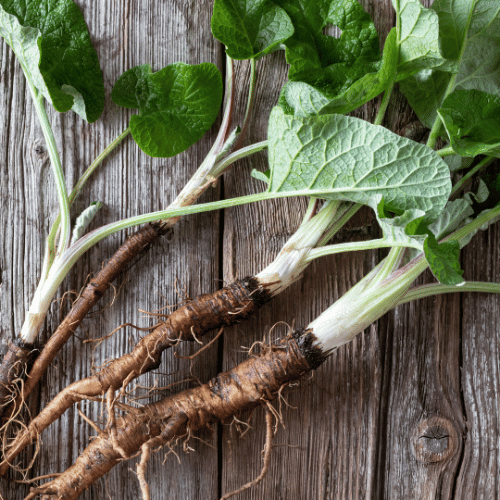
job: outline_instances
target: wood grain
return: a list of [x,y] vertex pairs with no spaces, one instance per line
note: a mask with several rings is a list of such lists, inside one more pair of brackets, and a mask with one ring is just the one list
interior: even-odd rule
[[[424,300],[394,310],[338,351],[309,379],[289,389],[275,405],[284,420],[275,435],[271,471],[259,486],[240,494],[239,499],[369,500],[500,499],[499,458],[500,371],[498,367],[500,299],[494,296],[463,294]],[[268,202],[185,218],[148,253],[107,296],[55,361],[28,407],[34,413],[70,382],[83,377],[110,358],[123,354],[142,333],[126,328],[95,348],[83,340],[100,338],[125,321],[147,327],[156,321],[137,309],[154,310],[181,302],[185,296],[214,290],[224,283],[257,272],[270,262],[300,222],[306,201],[289,199]],[[71,186],[96,155],[126,127],[129,115],[109,100],[112,85],[124,70],[148,62],[157,70],[170,62],[214,62],[224,71],[223,50],[210,34],[211,1],[79,1],[101,61],[108,99],[102,119],[90,126],[72,114],[50,113],[68,182]],[[18,334],[40,272],[43,241],[57,203],[43,138],[19,67],[9,47],[0,40],[0,338],[4,345]],[[290,325],[305,325],[354,284],[384,255],[380,252],[333,256],[312,263],[301,280],[266,306],[252,321],[224,331],[223,340],[191,363],[166,354],[161,370],[139,380],[143,386],[180,384],[158,392],[156,398],[195,383],[208,378],[246,358],[246,349],[258,340],[281,337]],[[165,449],[151,457],[146,475],[153,499],[215,499],[259,475],[265,432],[263,413],[253,413],[247,434],[238,436],[245,424],[223,425],[190,440],[177,456]],[[196,145],[173,159],[150,159],[129,139],[107,160],[78,201],[75,214],[97,199],[107,204],[95,221],[96,225],[164,207],[174,198],[208,151],[216,132],[216,126]],[[61,471],[70,465],[94,433],[74,408],[46,432],[30,477]],[[266,137],[267,119],[287,73],[283,53],[275,53],[257,62],[257,96],[246,143],[260,141]],[[499,253],[500,231],[498,225],[478,234],[462,256],[467,279],[500,281]],[[81,497],[87,500],[141,498],[135,467],[138,458],[118,467]],[[202,201],[249,194],[262,187],[248,175],[252,169],[266,170],[266,153],[239,162]],[[126,234],[107,239],[82,258],[60,289],[79,291],[90,273],[111,255]],[[391,0],[364,0],[383,40],[393,23]],[[401,95],[390,102],[385,125],[399,133],[414,119]],[[345,241],[378,235],[370,211],[364,211],[339,236]],[[237,63],[238,115],[241,120],[245,106],[249,72],[248,63]],[[68,295],[53,304],[41,342],[53,332],[72,297]],[[26,485],[1,482],[0,492],[5,500],[22,500],[29,489]],[[83,404],[81,410],[96,422],[106,417],[98,403]],[[377,100],[355,114],[372,121],[377,111]],[[199,346],[179,346],[179,354],[194,353]],[[28,453],[21,462],[25,467],[32,456]]]

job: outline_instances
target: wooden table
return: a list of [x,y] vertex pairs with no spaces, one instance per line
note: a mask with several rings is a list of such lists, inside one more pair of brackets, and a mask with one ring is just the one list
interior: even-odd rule
[[[396,309],[336,353],[314,375],[286,392],[284,401],[276,402],[284,419],[275,438],[271,470],[261,485],[240,495],[239,499],[293,500],[348,499],[499,499],[500,301],[496,296],[457,294],[422,301]],[[63,350],[46,375],[38,393],[27,404],[34,414],[70,382],[84,377],[107,360],[127,351],[143,333],[126,327],[99,345],[83,341],[102,337],[125,321],[148,327],[155,321],[139,310],[157,310],[203,292],[210,292],[238,277],[256,273],[270,262],[298,225],[305,207],[305,200],[278,200],[185,218],[122,278]],[[106,111],[98,122],[89,126],[75,115],[50,112],[68,181],[72,186],[93,158],[127,126],[129,113],[111,103],[111,87],[123,70],[149,62],[155,71],[172,62],[214,62],[224,71],[223,47],[210,35],[211,1],[79,1],[101,60],[107,95]],[[0,333],[4,345],[16,336],[34,291],[41,268],[43,242],[57,206],[45,145],[21,71],[9,47],[0,40]],[[300,281],[265,307],[251,322],[225,331],[223,339],[191,363],[167,353],[160,369],[138,381],[145,386],[177,384],[156,394],[156,398],[204,380],[246,358],[245,348],[269,334],[274,339],[287,332],[283,323],[305,325],[360,279],[384,253],[372,252],[326,258],[313,263]],[[264,417],[256,410],[250,421],[250,428],[241,439],[236,426],[221,425],[192,438],[171,452],[163,450],[151,457],[147,474],[153,499],[213,500],[259,475],[264,437]],[[152,159],[143,154],[130,138],[112,155],[93,178],[77,203],[77,212],[96,199],[107,204],[95,221],[97,225],[165,207],[177,194],[209,150],[217,130],[216,125],[198,144],[173,159]],[[62,471],[72,463],[94,433],[74,408],[45,432],[30,477]],[[266,138],[267,117],[287,74],[283,53],[277,53],[258,62],[257,93],[248,140],[255,143]],[[101,243],[83,257],[65,281],[49,315],[43,339],[47,339],[67,310],[74,295],[127,235],[120,234]],[[467,279],[500,281],[499,224],[478,235],[462,254]],[[133,500],[141,497],[135,470],[137,458],[118,466],[81,497],[85,499]],[[265,169],[265,152],[237,163],[218,185],[203,196],[201,202],[250,194],[261,187],[249,175],[252,168]],[[383,39],[394,21],[390,0],[364,0]],[[367,210],[342,232],[342,240],[366,238],[378,233]],[[398,132],[414,119],[401,97],[391,102],[385,125]],[[237,66],[240,117],[245,105],[249,68],[245,62]],[[3,482],[0,487],[4,499],[21,500],[29,487]],[[82,412],[95,421],[106,417],[98,403],[82,404]],[[363,118],[373,120],[377,104],[364,107]],[[193,354],[200,346],[180,345],[180,355]]]

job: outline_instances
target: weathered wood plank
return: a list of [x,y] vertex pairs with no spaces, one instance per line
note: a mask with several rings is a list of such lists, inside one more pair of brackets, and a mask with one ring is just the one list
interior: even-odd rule
[[[155,71],[177,60],[194,63],[210,61],[223,66],[222,50],[210,34],[211,2],[162,2],[146,1],[136,5],[124,0],[119,2],[76,1],[83,11],[100,57],[108,99],[102,120],[89,126],[72,113],[61,115],[50,112],[69,184],[73,184],[93,158],[126,127],[129,114],[112,103],[109,95],[113,84],[123,71],[138,64],[150,63]],[[2,59],[0,139],[2,154],[1,208],[2,246],[2,277],[1,330],[4,342],[19,332],[24,312],[31,299],[40,270],[43,239],[54,209],[57,205],[46,155],[42,150],[44,143],[21,73],[8,47],[2,42],[0,52]],[[43,406],[70,382],[88,375],[92,368],[129,350],[132,342],[144,333],[129,329],[120,331],[94,350],[84,339],[101,337],[125,321],[147,327],[155,322],[136,309],[154,310],[184,300],[174,290],[175,279],[190,296],[217,289],[219,273],[219,213],[211,213],[181,220],[172,236],[163,238],[128,274],[112,306],[89,318],[57,359],[42,383],[39,405]],[[77,204],[77,212],[95,200],[103,201],[107,206],[94,222],[99,225],[113,220],[160,209],[172,201],[207,153],[216,132],[216,126],[195,147],[173,159],[152,159],[143,154],[130,138],[105,163]],[[173,455],[163,464],[164,453],[155,454],[149,464],[148,476],[160,479],[151,481],[152,498],[160,498],[167,487],[171,498],[211,498],[217,495],[217,451],[203,444],[205,460],[200,463],[194,454],[183,456],[181,466]],[[34,466],[33,476],[62,471],[73,462],[94,433],[73,409],[43,434],[43,446]],[[82,498],[110,498],[137,499],[140,495],[133,459],[117,469],[87,492]],[[80,290],[91,268],[97,270],[126,236],[122,234],[103,242],[85,256],[62,286],[62,290]],[[169,355],[157,373],[139,381],[149,387],[157,380],[160,387],[189,377],[189,365]],[[193,366],[193,375],[204,380],[215,374],[216,367],[207,356]],[[1,485],[5,498],[17,500],[25,496],[27,488]],[[47,336],[58,325],[60,304],[54,304],[47,322]],[[103,413],[97,404],[84,404],[82,410],[97,422]],[[203,197],[206,202],[219,197],[217,188]],[[113,292],[103,299],[101,307],[111,305]],[[207,433],[202,438],[212,442],[217,438]],[[38,404],[32,401],[29,405],[36,411]],[[50,201],[50,210],[42,208]],[[180,354],[190,349],[181,348]]]
[[[366,493],[371,492],[375,484],[378,441],[381,368],[378,341],[373,328],[371,334],[363,335],[352,344],[339,350],[315,375],[284,395],[286,401],[275,402],[283,418],[284,429],[280,428],[275,439],[271,469],[262,484],[239,495],[240,499],[263,498],[269,499],[288,498],[320,499],[333,498],[368,498]],[[279,322],[305,326],[362,277],[373,264],[373,258],[358,254],[325,259],[312,263],[302,279],[265,306],[253,320],[226,331],[224,339],[224,370],[242,361],[247,355],[242,346],[248,347],[257,341],[286,335],[287,327]],[[235,278],[257,273],[273,260],[280,248],[297,228],[305,208],[304,200],[280,200],[234,208],[224,213],[224,278],[227,283]],[[223,427],[222,446],[223,458],[222,493],[228,493],[258,476],[262,466],[260,457],[265,435],[263,411],[252,416],[251,429],[240,440],[235,426]],[[264,99],[256,101],[248,143],[264,140],[270,109],[276,102],[285,73],[284,54],[277,54],[258,62],[257,88],[264,92]],[[241,172],[249,173],[252,168],[266,170],[266,154],[262,154],[241,162],[240,170],[229,173],[224,179],[224,196],[229,197],[250,194],[260,187],[258,183]],[[237,82],[243,85],[248,81],[248,68],[242,66],[238,74]],[[374,113],[370,104],[366,114]],[[272,86],[265,83],[271,80],[277,84]],[[357,237],[363,231],[353,231]]]
[[[280,406],[285,428],[280,427],[274,441],[272,469],[263,483],[237,498],[366,499],[498,499],[499,377],[496,356],[500,334],[497,320],[500,304],[498,297],[458,295],[423,301],[397,309],[335,354],[313,377],[286,392]],[[126,351],[142,333],[124,329],[95,349],[82,340],[99,338],[126,320],[143,326],[153,324],[137,308],[153,310],[182,300],[172,287],[176,278],[191,296],[218,288],[222,276],[226,282],[258,271],[271,261],[300,221],[305,201],[283,200],[226,210],[221,227],[221,214],[198,215],[179,222],[172,236],[163,238],[127,275],[112,306],[90,317],[55,362],[43,382],[40,394],[28,403],[34,413],[72,380],[86,376],[96,366]],[[56,205],[44,142],[20,71],[9,48],[0,40],[0,334],[2,343],[14,338],[37,283],[44,234]],[[168,63],[213,61],[222,68],[222,50],[209,33],[210,2],[155,2],[148,0],[136,5],[125,0],[98,3],[79,0],[103,65],[107,94],[121,71],[149,61],[155,70]],[[155,454],[147,466],[152,498],[207,499],[235,489],[259,474],[264,437],[262,412],[254,412],[249,432],[240,440],[234,424],[200,435],[210,446],[191,439],[192,454],[181,453],[180,465],[173,454],[162,464],[164,453]],[[226,331],[218,353],[217,347],[193,361],[192,374],[204,382],[219,369],[232,366],[247,357],[244,347],[262,339],[279,320],[304,326],[364,275],[383,254],[357,254],[324,259],[312,264],[301,280],[267,306],[251,322]],[[215,134],[213,130],[199,144],[172,160],[155,160],[145,157],[130,140],[114,153],[77,204],[79,211],[98,198],[108,206],[98,217],[95,224],[158,209],[171,201],[205,155]],[[86,166],[126,125],[128,115],[108,101],[103,119],[90,127],[73,115],[49,113],[71,184]],[[93,434],[74,409],[46,432],[32,475],[59,472],[71,464]],[[268,117],[286,73],[283,54],[274,54],[258,62],[258,89],[248,141],[264,140]],[[478,235],[463,257],[467,278],[500,281],[498,246],[500,233],[498,226]],[[87,499],[140,498],[134,460],[120,466],[81,497]],[[248,176],[252,168],[265,169],[266,155],[262,153],[239,163],[223,182],[224,197],[254,193],[259,183]],[[61,288],[80,290],[90,269],[97,269],[124,237],[120,235],[105,242],[84,257]],[[142,384],[163,386],[189,377],[190,363],[167,355],[159,373],[143,378]],[[391,0],[365,0],[383,38],[393,23]],[[397,97],[389,107],[386,125],[399,132],[413,119],[402,99]],[[353,239],[377,234],[368,211],[341,235]],[[0,492],[10,500],[22,500],[28,487],[1,483]],[[249,66],[241,64],[238,71],[240,116],[246,101],[244,95]],[[81,409],[96,421],[105,416],[98,404],[84,404]],[[47,322],[47,336],[59,321],[59,304],[55,304]],[[377,107],[370,104],[359,115],[373,121]],[[287,332],[285,325],[277,325],[270,334],[273,339]],[[218,188],[204,196],[205,201],[219,197]],[[195,352],[196,346],[182,347],[180,353]],[[110,292],[102,304],[110,305],[114,296]]]
[[[462,363],[461,384],[463,401],[467,426],[464,435],[465,444],[460,463],[460,473],[457,480],[456,499],[474,498],[480,500],[500,497],[499,475],[500,407],[500,374],[499,359],[500,337],[500,297],[483,294],[466,294],[463,299],[462,308]],[[499,282],[500,278],[499,247],[500,229],[497,223],[484,232],[480,232],[464,252],[464,261],[468,263],[465,278]]]

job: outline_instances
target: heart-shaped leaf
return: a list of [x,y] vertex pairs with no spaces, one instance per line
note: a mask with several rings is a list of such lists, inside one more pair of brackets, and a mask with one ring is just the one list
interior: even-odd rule
[[229,56],[235,59],[241,59],[258,58],[272,51],[293,34],[294,30],[291,20],[285,11],[270,0],[215,0],[213,13],[211,21],[211,27],[213,35],[226,46],[226,51]]
[[210,63],[204,63],[197,65],[190,65],[182,63],[174,63],[153,74],[150,65],[137,66],[123,73],[114,86],[111,99],[118,105],[139,110],[139,114],[131,116],[130,127],[132,136],[141,149],[147,154],[154,157],[168,157],[173,156],[185,150],[200,139],[211,126],[217,117],[222,98],[222,77],[216,66]]

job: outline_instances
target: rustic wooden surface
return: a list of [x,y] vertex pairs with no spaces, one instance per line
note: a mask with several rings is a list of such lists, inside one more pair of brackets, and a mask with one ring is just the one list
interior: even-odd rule
[[[500,299],[492,296],[465,294],[420,301],[389,313],[350,344],[338,350],[312,377],[287,391],[281,405],[283,424],[276,435],[271,470],[261,485],[240,495],[238,499],[374,499],[499,499],[500,331]],[[202,292],[213,291],[223,283],[258,271],[269,262],[297,226],[305,206],[304,200],[280,200],[185,218],[178,223],[172,235],[165,237],[116,285],[116,298],[111,292],[57,358],[29,405],[34,413],[69,383],[85,376],[108,359],[126,352],[141,333],[125,328],[96,348],[83,340],[99,338],[126,321],[146,327],[155,322],[137,309],[156,310]],[[4,345],[18,333],[40,271],[43,238],[48,229],[56,200],[43,138],[19,67],[6,43],[0,43],[0,334]],[[101,60],[108,99],[114,81],[126,69],[149,62],[156,71],[170,62],[214,62],[224,71],[223,50],[210,34],[211,1],[102,1],[79,0]],[[139,381],[145,386],[165,386],[194,376],[202,381],[246,358],[244,347],[262,339],[278,321],[305,325],[351,286],[382,256],[376,252],[326,258],[312,264],[302,280],[262,309],[255,319],[225,332],[222,341],[191,363],[166,354],[161,369]],[[259,475],[264,437],[263,415],[256,411],[250,422],[251,428],[241,439],[235,426],[220,426],[189,441],[189,453],[157,453],[149,463],[147,474],[153,499],[215,499]],[[173,199],[206,154],[216,133],[216,126],[195,147],[173,159],[148,159],[129,139],[109,158],[91,182],[76,206],[80,210],[96,199],[107,204],[95,222],[99,224],[164,207]],[[101,150],[126,127],[129,114],[108,101],[103,118],[89,126],[73,114],[49,113],[70,185]],[[46,431],[30,477],[61,471],[72,463],[94,433],[74,409]],[[264,140],[268,113],[275,102],[286,71],[283,54],[274,54],[258,63],[258,88],[249,141]],[[466,278],[500,281],[499,251],[500,233],[498,225],[477,236],[463,254]],[[140,499],[134,460],[121,465],[82,496],[86,499]],[[247,194],[260,188],[248,175],[252,168],[265,168],[265,153],[239,163],[202,201]],[[60,290],[80,290],[92,269],[98,269],[126,235],[121,234],[102,243],[84,256]],[[384,38],[392,23],[390,0],[364,1]],[[402,99],[392,101],[385,124],[398,132],[413,119]],[[367,211],[342,233],[343,240],[376,235]],[[71,294],[52,306],[44,336],[49,336],[68,307]],[[24,485],[2,482],[0,490],[5,500],[22,500],[29,488]],[[239,111],[244,107],[248,65],[238,64]],[[96,421],[103,416],[98,404],[83,404],[82,411]],[[284,334],[286,326],[279,323],[269,334],[272,338]],[[373,119],[377,106],[365,105],[364,118]],[[197,346],[180,346],[180,354],[193,353]],[[186,382],[171,387],[175,391],[190,385]]]

